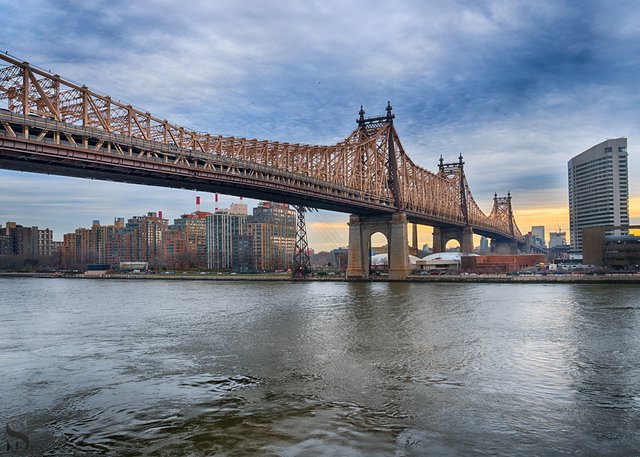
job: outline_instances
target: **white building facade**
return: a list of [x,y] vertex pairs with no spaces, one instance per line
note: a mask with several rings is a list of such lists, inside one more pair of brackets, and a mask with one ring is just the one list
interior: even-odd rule
[[206,217],[207,257],[207,265],[209,269],[220,270],[229,270],[233,268],[234,248],[234,242],[240,236],[245,234],[247,219],[247,204],[232,203],[229,209],[223,209],[211,214]]
[[[570,223],[570,234],[571,252],[582,253],[582,229],[586,227],[601,226],[620,226],[629,224],[628,202],[629,198],[628,186],[627,147],[627,139],[623,138],[609,139],[595,146],[572,158],[568,163],[568,176]],[[621,234],[619,230],[610,234]]]

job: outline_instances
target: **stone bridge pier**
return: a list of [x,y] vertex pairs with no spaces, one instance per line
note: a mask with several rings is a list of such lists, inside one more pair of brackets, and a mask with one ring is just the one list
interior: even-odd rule
[[473,230],[471,227],[457,228],[450,228],[434,227],[433,236],[433,252],[436,253],[445,251],[447,242],[451,240],[456,240],[460,245],[460,252],[465,253],[473,253],[474,248],[473,241]]
[[369,279],[370,269],[371,236],[376,233],[382,233],[387,238],[388,252],[389,280],[405,280],[410,272],[408,245],[407,222],[406,214],[400,212],[389,216],[366,216],[350,215],[349,226],[349,236],[348,267],[346,273],[347,279]]

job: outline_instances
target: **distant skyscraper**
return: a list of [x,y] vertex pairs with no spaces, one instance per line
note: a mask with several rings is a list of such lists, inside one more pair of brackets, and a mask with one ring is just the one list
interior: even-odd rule
[[490,251],[489,240],[485,237],[484,236],[480,238],[480,243],[479,248],[478,250],[482,253],[487,253]]
[[533,239],[533,243],[538,246],[545,247],[546,247],[545,234],[545,227],[543,226],[532,226],[531,231],[531,232]]
[[[571,251],[582,253],[582,229],[586,227],[601,226],[617,226],[629,224],[628,201],[627,138],[622,138],[607,140],[587,150],[571,159],[568,163],[568,174],[570,221],[570,233]],[[619,230],[610,234],[620,234]]]

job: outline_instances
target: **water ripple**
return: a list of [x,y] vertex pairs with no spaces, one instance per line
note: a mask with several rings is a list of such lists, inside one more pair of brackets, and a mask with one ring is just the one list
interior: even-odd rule
[[273,456],[323,455],[388,456],[448,455],[635,455],[640,447],[640,370],[636,356],[640,351],[640,321],[637,286],[561,285],[470,285],[358,283],[263,283],[80,281],[0,279],[0,288],[12,304],[0,303],[0,349],[3,377],[0,386],[0,419],[23,426],[37,452],[51,456],[99,455],[210,456],[262,455]]

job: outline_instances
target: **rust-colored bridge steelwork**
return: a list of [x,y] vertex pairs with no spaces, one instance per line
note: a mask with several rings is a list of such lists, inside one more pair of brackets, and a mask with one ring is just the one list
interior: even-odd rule
[[0,109],[0,167],[10,169],[224,193],[271,200],[368,216],[390,216],[401,211],[409,222],[446,228],[471,228],[473,232],[490,238],[519,242],[522,237],[513,218],[509,197],[507,206],[503,199],[494,198],[494,207],[488,215],[484,214],[475,202],[465,179],[462,158],[456,163],[445,165],[441,159],[438,172],[433,173],[413,163],[402,146],[393,124],[394,117],[389,104],[385,116],[366,118],[361,108],[356,129],[344,140],[332,146],[305,145],[213,135],[178,126],[143,111],[6,55],[0,54],[0,108],[6,102],[6,108]]

